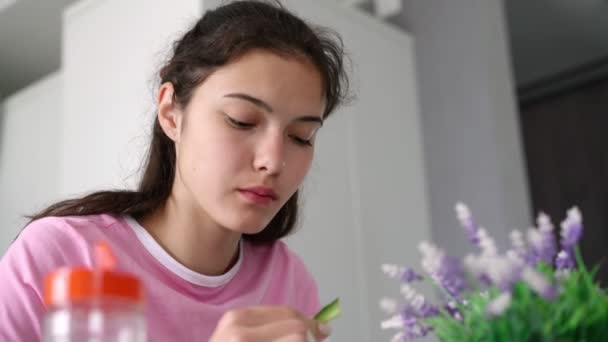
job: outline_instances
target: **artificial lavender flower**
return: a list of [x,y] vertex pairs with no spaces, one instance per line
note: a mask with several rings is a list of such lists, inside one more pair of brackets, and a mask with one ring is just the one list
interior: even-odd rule
[[[427,301],[427,299],[406,282],[401,285],[401,292],[406,302],[403,308],[397,313],[397,304],[394,300],[387,298],[383,298],[380,302],[380,306],[384,311],[393,316],[381,323],[381,329],[396,329],[401,330],[393,337],[392,341],[409,341],[423,337],[431,330],[428,326],[424,325],[422,320],[426,318],[438,316],[439,311],[436,307]],[[386,269],[394,272],[394,265],[387,265]]]
[[525,281],[531,289],[532,289],[536,292],[542,297],[546,299],[552,299],[556,296],[557,291],[554,285],[550,282],[540,273],[529,266],[525,266],[521,275],[521,279]]
[[539,252],[542,248],[542,234],[536,229],[532,227],[528,230],[526,234],[529,247],[526,260],[528,265],[534,266],[540,261],[540,257]]
[[401,274],[400,279],[404,282],[409,282],[418,281],[423,279],[423,277],[411,269],[410,270],[409,268],[404,270]]
[[477,233],[479,242],[479,246],[483,255],[491,256],[496,255],[498,254],[498,250],[494,241],[484,228],[480,228]]
[[401,342],[405,340],[405,334],[401,331],[394,335],[390,342]]
[[418,248],[422,255],[422,267],[427,273],[431,275],[435,273],[440,269],[442,260],[445,255],[443,251],[434,245],[426,241],[419,242]]
[[[418,247],[422,255],[422,268],[436,284],[445,290],[442,303],[438,306],[432,304],[412,287],[411,282],[422,280],[422,276],[409,268],[388,264],[382,265],[382,270],[390,277],[401,281],[401,291],[405,302],[400,308],[395,300],[385,298],[380,301],[380,307],[393,317],[381,323],[383,329],[397,329],[398,331],[391,341],[396,342],[410,341],[423,337],[433,329],[427,318],[438,316],[441,311],[450,315],[456,320],[461,321],[465,319],[470,306],[464,299],[463,293],[471,290],[464,269],[479,279],[483,285],[487,285],[486,291],[480,290],[479,296],[489,299],[485,309],[489,318],[503,314],[509,307],[513,299],[513,288],[516,283],[523,282],[543,299],[554,299],[557,295],[558,287],[554,281],[563,275],[567,276],[571,269],[575,267],[574,248],[582,234],[582,217],[577,208],[569,209],[567,217],[561,224],[561,249],[556,258],[557,244],[554,225],[546,214],[540,213],[536,221],[538,227],[528,230],[525,240],[521,231],[513,230],[510,235],[511,248],[503,254],[499,252],[494,240],[483,227],[477,225],[468,207],[460,202],[455,207],[456,214],[469,239],[479,250],[461,260],[446,256],[443,250],[431,243],[422,240]],[[538,261],[549,263],[555,258],[556,270],[554,279],[547,279],[541,272],[536,270]],[[499,294],[492,299],[487,289],[493,288],[500,290]]]
[[563,250],[558,253],[558,254],[555,261],[555,265],[558,270],[568,270],[574,268],[575,264],[574,260],[574,256],[572,255],[570,250]]
[[512,252],[506,256],[494,255],[495,256],[488,255],[486,256],[482,255],[478,256],[470,255],[465,258],[465,262],[466,266],[471,272],[479,277],[485,276],[487,280],[489,280],[490,285],[494,285],[503,291],[510,291],[514,283],[518,281],[524,266],[523,261]]
[[404,282],[408,282],[418,281],[424,278],[416,272],[410,268],[400,266],[392,264],[382,264],[382,271],[391,278],[398,278]]
[[437,315],[439,311],[435,306],[429,303],[423,295],[418,293],[413,287],[408,284],[403,284],[401,287],[401,292],[405,299],[408,304],[407,308],[413,310],[416,316],[424,318],[433,317]]
[[572,209],[568,210],[566,219],[561,224],[561,245],[562,249],[558,255],[555,262],[556,264],[556,268],[561,270],[566,269],[570,269],[575,266],[574,255],[574,247],[579,241],[582,234],[583,225],[582,222],[582,215],[577,207],[573,207]]
[[393,337],[391,341],[399,342],[410,341],[426,336],[431,330],[431,328],[424,325],[418,318],[417,313],[410,308],[412,307],[407,307],[401,312],[380,323],[383,330],[390,329],[395,329],[399,330]]
[[491,317],[495,317],[501,315],[510,305],[512,298],[511,291],[506,291],[508,292],[503,292],[498,296],[488,303],[486,309],[486,313]]
[[433,281],[447,292],[452,298],[459,298],[461,294],[467,287],[464,271],[462,267],[462,263],[458,259],[447,257],[443,251],[432,244],[424,241],[419,244],[419,249],[422,255],[422,267],[430,276]]
[[456,215],[462,227],[464,228],[468,238],[474,245],[479,246],[479,242],[478,233],[479,228],[475,222],[471,213],[468,207],[464,203],[458,202],[455,206]]
[[569,249],[574,247],[578,242],[582,234],[583,225],[582,224],[582,216],[578,208],[575,207],[567,211],[567,218],[563,221],[561,225],[562,229],[561,234],[562,239],[561,242],[563,249]]
[[467,269],[476,276],[483,285],[491,285],[495,282],[491,278],[488,273],[489,268],[491,267],[492,261],[498,258],[498,250],[493,239],[489,235],[484,228],[480,228],[478,231],[479,246],[481,250],[481,255],[467,255],[464,259],[464,264]]
[[385,313],[390,314],[395,314],[397,311],[398,304],[397,304],[396,300],[395,300],[391,298],[382,298],[379,303],[380,307]]
[[455,302],[453,301],[448,301],[448,303],[443,307],[445,311],[449,313],[451,316],[460,321],[463,319],[462,315],[460,311],[457,307]]
[[540,243],[538,247],[537,254],[540,261],[544,261],[545,263],[550,264],[555,256],[555,253],[557,253],[557,248],[555,239],[555,235],[553,235],[553,225],[550,218],[545,213],[540,213],[537,220],[538,230],[540,234],[541,238]]
[[381,329],[385,330],[388,329],[401,329],[404,327],[405,323],[403,318],[401,314],[397,314],[388,319],[381,322]]
[[510,234],[509,236],[511,241],[511,249],[519,258],[523,260],[527,260],[528,256],[528,252],[526,249],[526,245],[523,236],[522,232],[516,229],[514,229]]

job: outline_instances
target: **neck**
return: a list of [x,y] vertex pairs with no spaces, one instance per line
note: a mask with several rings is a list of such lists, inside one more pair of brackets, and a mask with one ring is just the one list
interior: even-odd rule
[[172,195],[161,208],[150,214],[141,218],[140,223],[169,254],[186,267],[198,273],[210,276],[216,276],[226,273],[238,260],[240,235],[216,224],[199,208],[190,208],[177,205],[176,197]]

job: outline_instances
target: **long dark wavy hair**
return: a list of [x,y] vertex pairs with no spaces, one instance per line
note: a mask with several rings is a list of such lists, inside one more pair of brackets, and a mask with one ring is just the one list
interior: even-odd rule
[[[174,102],[183,108],[187,106],[195,89],[215,70],[253,49],[265,49],[287,57],[305,58],[314,64],[321,73],[326,106],[322,117],[326,118],[345,100],[348,90],[348,80],[344,61],[345,57],[343,43],[339,35],[328,29],[310,25],[287,10],[277,1],[246,0],[230,2],[213,10],[207,11],[190,30],[174,43],[171,57],[159,72],[160,84],[171,82],[174,88]],[[94,215],[103,213],[141,217],[163,206],[171,192],[175,176],[176,156],[174,143],[165,135],[156,117],[152,129],[152,135],[142,178],[136,191],[116,190],[95,192],[83,197],[61,201],[29,217],[31,221],[50,216]],[[253,243],[270,243],[288,235],[294,228],[298,215],[298,191],[286,203],[266,227],[259,233],[243,236]]]

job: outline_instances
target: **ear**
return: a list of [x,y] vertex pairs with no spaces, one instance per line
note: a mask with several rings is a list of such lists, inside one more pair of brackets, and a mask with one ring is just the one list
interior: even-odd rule
[[174,88],[172,82],[166,82],[160,86],[157,100],[158,116],[159,123],[164,132],[169,138],[175,142],[179,142],[182,126],[182,112],[178,105],[174,102]]

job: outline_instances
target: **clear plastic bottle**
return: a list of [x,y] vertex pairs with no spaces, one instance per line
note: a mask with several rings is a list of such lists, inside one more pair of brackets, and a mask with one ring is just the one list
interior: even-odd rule
[[43,342],[146,342],[146,325],[143,307],[143,289],[138,279],[132,275],[115,271],[113,257],[107,245],[101,245],[97,254],[97,269],[75,268],[64,268],[56,271],[47,276],[45,284],[45,301],[47,309],[43,324]]

